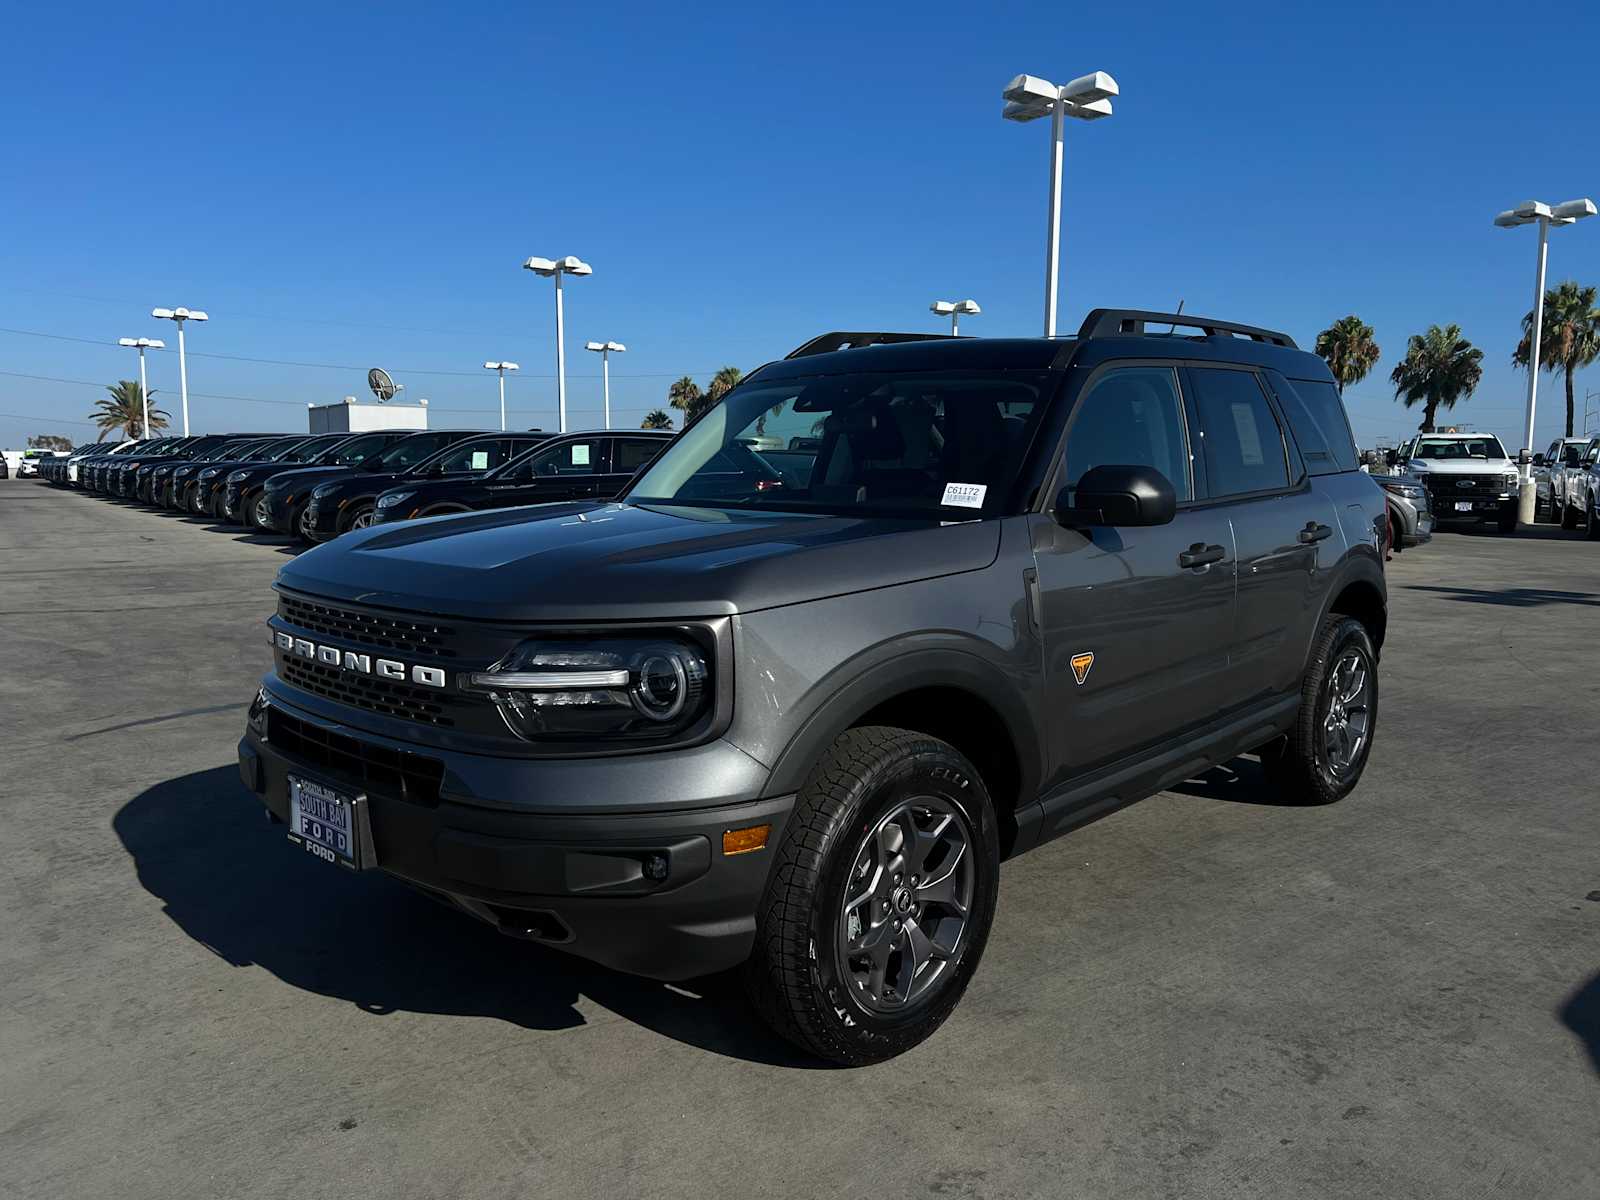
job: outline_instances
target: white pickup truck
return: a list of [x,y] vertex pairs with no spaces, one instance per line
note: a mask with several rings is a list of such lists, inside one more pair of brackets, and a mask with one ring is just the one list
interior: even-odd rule
[[[1580,450],[1574,463],[1565,466],[1562,472],[1563,503],[1558,514],[1562,527],[1568,530],[1584,527],[1590,540],[1600,540],[1600,464],[1600,437],[1590,439]],[[1552,471],[1552,484],[1556,473]]]
[[1458,521],[1494,521],[1502,533],[1514,533],[1517,525],[1519,480],[1517,468],[1496,436],[1484,433],[1427,433],[1418,435],[1399,450],[1397,466],[1400,472],[1416,479],[1428,492],[1435,523]]

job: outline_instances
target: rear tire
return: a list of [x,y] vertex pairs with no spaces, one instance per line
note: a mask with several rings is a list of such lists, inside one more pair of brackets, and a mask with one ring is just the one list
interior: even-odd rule
[[861,727],[842,734],[812,770],[785,829],[757,915],[756,948],[746,967],[746,987],[753,1004],[772,1028],[813,1055],[844,1065],[864,1065],[902,1054],[934,1033],[957,1005],[984,951],[996,904],[999,853],[995,814],[983,782],[967,759],[946,743],[920,733],[888,727]]
[[1585,533],[1586,540],[1595,541],[1600,541],[1600,497],[1591,492],[1588,506]]
[[1329,615],[1318,635],[1303,682],[1301,703],[1294,727],[1288,735],[1261,752],[1261,760],[1269,781],[1286,801],[1311,805],[1332,803],[1346,796],[1357,784],[1369,757],[1378,717],[1378,679],[1376,654],[1366,628],[1356,619],[1335,613]]

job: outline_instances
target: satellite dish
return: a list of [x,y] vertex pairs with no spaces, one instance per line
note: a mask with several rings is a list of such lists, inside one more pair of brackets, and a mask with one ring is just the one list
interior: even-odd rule
[[380,403],[389,401],[396,395],[399,389],[387,372],[380,368],[369,369],[368,378],[369,388]]

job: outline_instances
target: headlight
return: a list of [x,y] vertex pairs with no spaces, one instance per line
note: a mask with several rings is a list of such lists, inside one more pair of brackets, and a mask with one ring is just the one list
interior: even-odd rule
[[210,480],[220,473],[221,468],[208,468],[200,471],[197,478],[202,482]]
[[713,706],[708,651],[689,639],[669,635],[607,638],[542,638],[524,642],[488,671],[469,674],[463,681],[468,690],[485,694],[496,703],[509,728],[519,737],[532,742],[570,741],[600,738],[642,743],[670,741],[708,717]]
[[1419,501],[1425,497],[1425,490],[1417,483],[1398,480],[1392,481],[1383,479],[1382,484],[1385,490],[1409,500]]
[[336,490],[337,485],[333,483],[326,483],[313,488],[310,494],[312,499],[317,500],[323,500],[329,497]]
[[242,483],[248,474],[247,470],[236,470],[228,475],[226,481],[229,484],[235,484]]
[[1516,472],[1508,472],[1503,479],[1507,488],[1520,486],[1520,475]]
[[386,493],[377,500],[377,507],[381,509],[388,509],[397,506],[413,496],[415,491],[406,491]]

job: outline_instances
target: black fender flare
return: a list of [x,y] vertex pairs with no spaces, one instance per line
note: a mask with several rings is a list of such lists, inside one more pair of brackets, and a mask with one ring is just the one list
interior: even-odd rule
[[798,792],[814,764],[834,741],[870,711],[901,695],[926,688],[952,688],[973,694],[995,712],[1007,728],[1017,760],[1018,780],[1017,809],[1036,801],[1043,765],[1041,744],[1027,698],[1003,667],[969,650],[947,645],[907,650],[891,642],[837,669],[817,687],[828,695],[802,722],[774,762],[769,780],[769,795]]
[[[1317,620],[1310,629],[1306,643],[1302,649],[1302,663],[1308,667],[1318,633],[1334,608],[1335,601],[1353,584],[1363,584],[1373,588],[1383,605],[1383,625],[1386,632],[1387,618],[1387,592],[1385,575],[1376,552],[1370,549],[1365,553],[1351,554],[1333,571],[1333,579],[1327,587]],[[1374,650],[1381,653],[1382,635],[1375,640]]]

